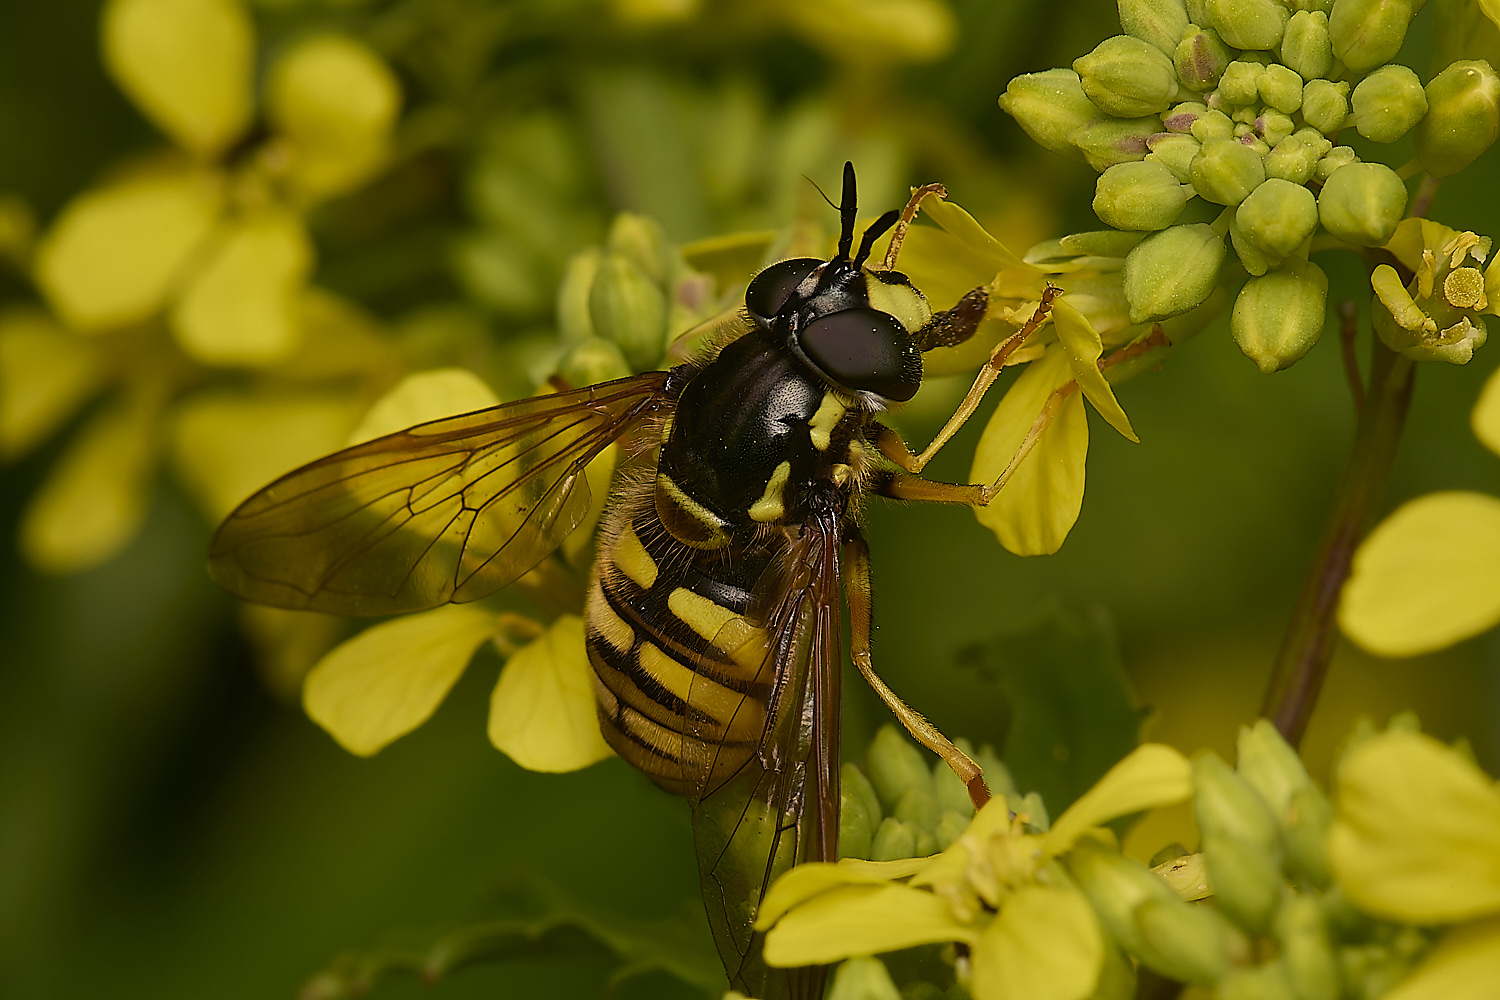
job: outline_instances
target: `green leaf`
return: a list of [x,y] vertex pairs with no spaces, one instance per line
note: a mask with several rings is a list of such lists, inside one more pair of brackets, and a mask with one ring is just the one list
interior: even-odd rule
[[973,649],[969,654],[983,674],[998,683],[1010,703],[1013,720],[1001,754],[1020,787],[1039,791],[1050,812],[1058,815],[1137,745],[1141,714],[1134,704],[1109,621],[1100,609],[1081,615],[1051,605],[1040,612],[1033,621]]

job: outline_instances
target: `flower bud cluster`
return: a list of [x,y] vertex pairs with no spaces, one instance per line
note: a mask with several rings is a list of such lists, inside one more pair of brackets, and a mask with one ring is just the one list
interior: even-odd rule
[[1407,971],[1427,939],[1411,928],[1379,923],[1356,911],[1332,880],[1325,844],[1333,816],[1330,802],[1312,781],[1297,754],[1264,719],[1240,731],[1236,769],[1211,753],[1195,761],[1193,772],[1195,814],[1201,835],[1200,853],[1169,858],[1151,870],[1109,848],[1082,843],[1069,856],[1069,867],[1110,936],[1145,965],[1177,981],[1216,988],[1215,996],[1241,998],[1300,998],[1379,997]]
[[[1422,165],[1438,177],[1464,168],[1500,136],[1500,76],[1483,60],[1456,61],[1425,86],[1410,68],[1393,63],[1418,5],[1409,0],[1118,0],[1124,34],[1107,39],[1070,67],[1014,78],[999,102],[1041,146],[1087,162],[1100,173],[1093,204],[1099,219],[1119,230],[1152,233],[1129,252],[1123,284],[1134,324],[1180,315],[1208,300],[1230,250],[1250,276],[1235,305],[1233,331],[1241,347],[1267,373],[1287,366],[1306,353],[1324,329],[1327,280],[1306,258],[1318,229],[1355,246],[1384,246],[1407,210],[1408,194],[1404,181],[1385,164],[1360,161],[1352,148],[1336,141],[1346,127],[1375,142],[1389,143],[1413,133]],[[1223,209],[1212,226],[1195,220],[1194,198]]]
[[[941,759],[929,764],[928,757],[891,724],[878,731],[865,753],[864,768],[846,761],[840,772],[841,801],[839,847],[840,856],[879,861],[928,856],[947,849],[966,829],[974,813],[966,788]],[[992,792],[1020,804],[1007,770],[988,745],[975,755],[962,739],[957,744],[981,765]]]
[[565,351],[558,365],[558,373],[572,385],[592,384],[658,366],[672,334],[689,328],[714,304],[708,301],[706,277],[691,270],[667,241],[659,225],[648,217],[624,213],[615,218],[604,245],[575,254],[567,263],[559,286],[556,309],[559,336]]

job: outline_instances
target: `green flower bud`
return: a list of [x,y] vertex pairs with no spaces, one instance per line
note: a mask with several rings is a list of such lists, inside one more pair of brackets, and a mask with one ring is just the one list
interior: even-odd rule
[[1161,230],[1172,224],[1185,207],[1187,198],[1182,185],[1168,168],[1158,163],[1141,162],[1120,164],[1110,167],[1098,178],[1093,204],[1096,215],[1108,225],[1120,230]]
[[1309,784],[1295,790],[1289,799],[1283,829],[1288,871],[1301,882],[1319,889],[1326,889],[1331,881],[1325,846],[1329,827],[1332,820],[1332,807],[1324,793],[1314,785]]
[[1304,184],[1313,178],[1315,168],[1321,154],[1315,147],[1311,147],[1295,134],[1280,141],[1264,159],[1264,165],[1268,178],[1280,179],[1296,184]]
[[1217,89],[1217,96],[1229,105],[1244,107],[1255,104],[1259,98],[1259,81],[1266,68],[1258,63],[1241,60],[1236,60],[1229,63],[1222,74]]
[[1162,119],[1165,130],[1169,132],[1186,134],[1191,132],[1193,126],[1199,117],[1207,113],[1209,109],[1204,104],[1195,102],[1184,102],[1174,106],[1164,113]]
[[1153,901],[1186,905],[1162,879],[1143,866],[1093,839],[1085,838],[1079,841],[1067,857],[1066,864],[1081,889],[1088,898],[1105,930],[1129,952],[1138,955],[1149,949],[1134,915],[1142,904]]
[[1301,1000],[1294,991],[1284,963],[1280,958],[1262,965],[1235,969],[1219,984],[1216,994],[1217,1000]]
[[1388,64],[1376,70],[1362,80],[1354,89],[1351,99],[1355,125],[1360,134],[1374,141],[1388,143],[1401,138],[1427,113],[1428,105],[1426,95],[1416,74],[1410,68],[1397,64]]
[[1191,136],[1168,132],[1164,132],[1152,137],[1148,142],[1148,148],[1152,151],[1146,158],[1146,162],[1158,162],[1170,170],[1175,179],[1181,183],[1189,183],[1191,162],[1201,148],[1201,144]]
[[1327,924],[1317,898],[1291,894],[1276,913],[1273,932],[1279,944],[1288,975],[1298,1000],[1339,1000],[1342,987],[1339,963],[1330,942]]
[[1174,980],[1208,986],[1217,983],[1229,970],[1231,958],[1231,942],[1237,934],[1216,910],[1208,906],[1198,906],[1176,899],[1152,898],[1140,904],[1132,914],[1145,947],[1139,956],[1146,965]]
[[1281,65],[1273,65],[1266,68],[1258,82],[1259,96],[1266,105],[1288,115],[1296,111],[1301,107],[1303,96],[1303,78],[1291,69]]
[[1329,31],[1334,56],[1355,74],[1364,73],[1392,60],[1400,49],[1413,14],[1412,0],[1335,0],[1329,19]]
[[[938,759],[933,762],[931,770],[932,776],[932,788],[936,803],[940,811],[953,810],[967,817],[973,814],[972,804],[966,788],[944,761]],[[955,741],[958,748],[972,758],[974,754],[971,744],[966,740],[962,738]]]
[[933,831],[936,827],[940,811],[936,798],[929,783],[928,787],[910,787],[905,790],[896,803],[892,811],[894,817],[929,832]]
[[1288,367],[1305,355],[1320,337],[1326,324],[1327,279],[1321,269],[1309,262],[1293,258],[1274,270],[1248,280],[1237,297],[1231,318],[1231,330],[1238,347],[1266,374]]
[[1351,146],[1333,146],[1324,154],[1315,167],[1314,178],[1321,182],[1326,183],[1333,173],[1345,166],[1358,162],[1358,158]]
[[1330,72],[1333,62],[1332,50],[1328,27],[1328,18],[1325,13],[1308,10],[1299,10],[1291,16],[1284,33],[1280,51],[1282,63],[1306,81],[1324,77]]
[[558,375],[571,386],[578,387],[591,385],[626,376],[632,371],[620,348],[613,342],[597,336],[577,343],[569,350],[558,367]]
[[1270,808],[1273,814],[1284,821],[1294,792],[1311,784],[1312,780],[1300,757],[1268,720],[1260,719],[1252,726],[1241,726],[1237,741],[1237,771]]
[[1205,10],[1208,24],[1217,30],[1225,42],[1232,47],[1249,50],[1272,50],[1280,41],[1290,12],[1274,0],[1205,0]]
[[1190,134],[1202,144],[1218,138],[1230,138],[1233,133],[1233,123],[1227,115],[1216,109],[1211,109],[1196,119],[1190,129]]
[[605,247],[607,252],[620,255],[633,263],[656,284],[665,286],[670,262],[667,241],[659,224],[653,218],[626,212],[616,216],[607,235]]
[[944,809],[939,818],[933,834],[939,851],[946,850],[963,835],[970,821],[970,816],[951,809]]
[[1081,158],[1080,152],[1073,144],[1070,137],[1080,126],[1101,116],[1102,112],[1090,102],[1081,88],[1077,74],[1069,69],[1054,69],[1039,73],[1021,75],[1012,79],[999,99],[999,106],[1014,118],[1020,126],[1036,143],[1053,152],[1075,159]]
[[1225,914],[1246,930],[1259,933],[1267,928],[1285,889],[1276,855],[1249,841],[1205,832],[1202,841],[1202,850],[1210,883],[1219,906]]
[[591,290],[598,272],[602,252],[597,248],[591,248],[574,255],[568,262],[558,289],[556,305],[556,320],[559,334],[564,343],[580,343],[596,336],[589,312]]
[[1349,85],[1345,80],[1337,82],[1315,79],[1307,82],[1303,90],[1301,112],[1305,122],[1325,135],[1335,133],[1342,127],[1349,113],[1348,99]]
[[1449,65],[1428,84],[1425,90],[1429,112],[1416,126],[1414,136],[1418,156],[1424,168],[1435,176],[1447,176],[1462,170],[1493,144],[1500,133],[1500,77],[1487,61],[1481,60],[1463,60]]
[[871,842],[870,861],[890,861],[919,856],[917,852],[918,831],[914,825],[903,822],[888,815],[880,824]]
[[1188,89],[1200,93],[1211,90],[1217,86],[1224,71],[1231,61],[1231,53],[1214,30],[1202,28],[1189,23],[1173,53],[1175,69],[1180,83]]
[[599,335],[614,342],[622,351],[634,370],[648,370],[659,362],[663,351],[667,314],[667,301],[663,290],[640,266],[622,254],[610,253],[604,255],[590,293],[590,315],[593,326]]
[[[1064,236],[1057,241],[1060,249],[1065,255],[1113,258],[1123,259],[1147,234],[1139,232],[1122,232],[1112,229],[1105,229]],[[952,770],[941,764],[942,769],[950,774]],[[985,768],[987,782],[990,778],[989,769]],[[966,790],[963,801],[968,802]],[[1027,258],[1031,259],[1029,252]]]
[[1178,92],[1175,69],[1169,58],[1149,43],[1128,35],[1117,35],[1103,41],[1090,53],[1074,61],[1073,65],[1086,96],[1105,113],[1122,118],[1138,118],[1167,110]]
[[1230,119],[1246,127],[1242,129],[1237,127],[1234,134],[1238,137],[1254,131],[1254,126],[1263,110],[1259,104],[1251,104],[1233,109]]
[[1277,825],[1266,804],[1248,783],[1215,754],[1209,752],[1196,759],[1193,764],[1194,808],[1199,827],[1204,835],[1242,841],[1273,855],[1279,848]]
[[1257,277],[1265,274],[1279,265],[1282,259],[1280,255],[1263,250],[1243,233],[1232,218],[1229,229],[1230,243],[1242,265],[1249,274]]
[[826,1000],[902,1000],[902,994],[896,986],[889,972],[879,959],[871,957],[856,957],[844,961],[835,972]]
[[1204,142],[1202,148],[1190,165],[1190,174],[1193,186],[1199,195],[1208,201],[1227,206],[1236,206],[1265,180],[1265,172],[1262,157],[1253,150],[1233,139],[1211,139]]
[[1121,27],[1128,34],[1149,43],[1167,55],[1172,54],[1188,25],[1188,17],[1184,0],[1118,0],[1118,10]]
[[1288,115],[1278,111],[1266,111],[1257,120],[1257,130],[1268,146],[1267,155],[1270,149],[1295,132],[1295,123]]
[[1351,163],[1337,169],[1328,178],[1318,199],[1320,219],[1325,229],[1339,239],[1362,246],[1381,246],[1390,240],[1405,211],[1408,193],[1399,176],[1386,165],[1375,163]]
[[873,834],[877,822],[865,811],[861,802],[846,791],[841,791],[839,823],[838,858],[868,859],[871,854]]
[[1254,190],[1237,208],[1235,220],[1241,232],[1259,248],[1282,257],[1290,255],[1306,241],[1317,227],[1319,216],[1316,198],[1306,187],[1284,180],[1268,179]]
[[1148,151],[1147,140],[1161,130],[1161,119],[1155,116],[1134,119],[1102,118],[1084,125],[1072,133],[1072,141],[1092,168],[1101,172],[1114,164],[1142,160]]
[[920,788],[930,794],[932,790],[931,773],[920,750],[902,735],[895,726],[887,724],[878,731],[867,752],[866,772],[884,810],[888,816],[909,788]]
[[1122,274],[1122,286],[1129,305],[1131,322],[1138,323],[1174,316],[1188,311],[1205,301],[1214,290],[1225,251],[1223,238],[1207,224],[1177,225],[1149,236],[1134,248],[1126,258]]

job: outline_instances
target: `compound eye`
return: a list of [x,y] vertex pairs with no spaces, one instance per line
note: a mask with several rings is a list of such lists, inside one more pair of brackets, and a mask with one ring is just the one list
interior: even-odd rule
[[773,264],[760,271],[749,284],[746,294],[746,304],[753,317],[767,324],[779,313],[797,287],[813,270],[822,265],[825,261],[809,258],[795,258]]
[[905,401],[914,396],[922,381],[922,357],[905,328],[890,314],[867,308],[852,308],[819,318],[800,331],[799,342],[804,353],[829,378],[848,389],[871,392],[893,401]]

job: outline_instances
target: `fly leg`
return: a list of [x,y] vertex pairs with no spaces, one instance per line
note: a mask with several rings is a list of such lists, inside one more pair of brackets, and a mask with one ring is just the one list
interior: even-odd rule
[[991,798],[981,767],[960,750],[924,717],[901,700],[874,671],[870,648],[872,621],[872,599],[869,549],[857,526],[848,525],[843,551],[845,594],[850,613],[851,658],[861,674],[914,738],[943,759],[964,784],[976,810],[983,807]]

